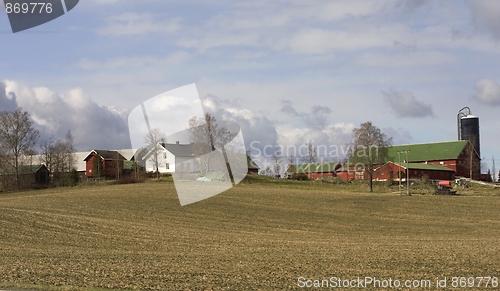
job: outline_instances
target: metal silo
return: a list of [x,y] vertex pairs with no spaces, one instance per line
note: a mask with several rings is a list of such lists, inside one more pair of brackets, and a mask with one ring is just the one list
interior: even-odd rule
[[458,136],[459,140],[469,140],[478,154],[479,157],[481,157],[480,152],[480,137],[479,118],[472,115],[469,107],[464,107],[459,111],[457,116],[458,124]]

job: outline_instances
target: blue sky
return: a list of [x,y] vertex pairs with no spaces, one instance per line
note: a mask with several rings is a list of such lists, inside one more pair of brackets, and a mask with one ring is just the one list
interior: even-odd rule
[[166,91],[195,82],[206,107],[220,118],[235,120],[242,126],[246,144],[256,140],[262,144],[300,145],[306,142],[342,146],[350,141],[352,129],[367,121],[371,121],[394,139],[394,144],[448,141],[456,139],[456,114],[463,106],[470,106],[473,114],[480,117],[482,154],[485,163],[484,172],[490,167],[493,155],[497,157],[497,172],[500,167],[500,140],[498,136],[500,103],[500,1],[392,1],[223,1],[83,0],[70,12],[55,20],[24,32],[12,34],[6,12],[0,9],[0,109],[7,110],[20,106],[31,112],[43,138],[62,137],[71,129],[79,150],[98,148],[114,149],[129,147],[126,119],[128,112],[143,101]]

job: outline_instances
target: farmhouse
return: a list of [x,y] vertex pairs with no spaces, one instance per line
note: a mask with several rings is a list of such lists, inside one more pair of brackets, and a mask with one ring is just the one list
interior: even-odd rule
[[[117,151],[103,150],[93,150],[83,159],[86,163],[86,175],[89,179],[90,177],[95,178],[100,177],[107,178],[115,178],[119,176],[123,173],[125,157]],[[94,163],[95,157],[99,157],[100,159],[99,163]],[[94,166],[97,165],[97,168]]]
[[167,143],[160,143],[153,147],[147,147],[139,149],[134,156],[134,159],[145,168],[147,172],[154,172],[158,171],[161,173],[190,172],[198,172],[199,168],[194,158],[193,147],[193,143],[187,144],[181,144],[178,140],[175,144]]
[[289,166],[285,173],[290,175],[297,174],[305,174],[308,178],[312,179],[329,176],[333,177],[337,176],[337,170],[341,169],[341,164],[334,162],[329,162],[325,163],[321,163],[301,164],[296,164],[298,165],[293,164]]
[[[423,177],[425,175],[432,179],[441,180],[450,180],[453,172],[455,176],[465,177],[480,178],[480,156],[468,140],[456,141],[392,146],[388,148],[388,156],[384,164],[375,166],[374,173],[374,179],[385,180],[389,178],[392,172],[393,178],[397,178],[399,169],[405,173],[408,167],[410,177],[415,179]],[[363,166],[356,163],[356,151],[344,166],[339,175],[342,179],[369,179]],[[406,153],[408,150],[408,161],[406,161]]]

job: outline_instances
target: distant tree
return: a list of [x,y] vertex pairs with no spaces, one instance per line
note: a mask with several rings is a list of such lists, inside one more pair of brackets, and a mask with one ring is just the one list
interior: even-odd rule
[[488,168],[487,177],[487,182],[493,182],[492,175],[491,176],[491,172]]
[[261,175],[265,175],[270,176],[274,173],[273,172],[270,166],[268,166],[264,169],[266,170],[261,170]]
[[273,171],[275,175],[276,176],[280,176],[280,174],[282,170],[282,159],[281,152],[277,151],[276,151],[271,158],[272,158],[273,166]]
[[20,188],[19,172],[20,160],[22,155],[33,150],[39,137],[39,131],[33,128],[33,121],[32,121],[28,112],[22,110],[22,108],[18,108],[17,110],[10,112],[8,111],[0,112],[0,147],[4,149],[7,156],[11,156],[13,159],[7,159],[9,166],[12,166],[15,172],[16,184]]
[[310,164],[315,163],[318,161],[317,150],[315,146],[310,142],[308,142],[305,144],[307,152],[306,155],[307,156],[302,157],[303,162]]
[[69,182],[70,180],[70,186],[75,186],[80,182],[80,178],[76,169],[74,168],[73,168],[70,173],[70,177]]
[[52,173],[53,181],[56,185],[71,186],[74,184],[71,173],[75,166],[76,161],[74,144],[74,138],[69,130],[66,135],[65,139],[61,139],[55,140],[51,138],[40,144],[41,153],[40,162],[46,166]]
[[498,175],[497,181],[500,182],[500,172],[499,170]]
[[375,126],[369,121],[368,122],[362,123],[360,127],[353,129],[353,147],[354,151],[352,154],[352,160],[363,165],[365,171],[368,175],[369,179],[369,191],[373,193],[373,180],[374,166],[382,164],[386,161],[388,154],[388,147],[390,147],[392,143],[392,139],[387,137],[379,128]]
[[144,142],[147,148],[151,150],[151,154],[148,158],[153,164],[154,170],[156,174],[158,181],[160,178],[160,174],[159,170],[160,166],[161,156],[163,152],[159,146],[159,144],[166,142],[166,135],[159,129],[155,128],[148,132],[144,137]]
[[220,127],[215,117],[209,113],[206,113],[203,118],[194,117],[189,120],[189,129],[191,136],[191,140],[193,143],[193,151],[199,162],[202,173],[204,174],[214,170],[220,169],[226,162],[220,160],[216,149],[221,149],[225,157],[225,149],[224,145],[231,139],[231,133],[224,127]]
[[496,171],[495,162],[494,155],[492,158],[492,182],[496,182],[497,180],[495,176]]

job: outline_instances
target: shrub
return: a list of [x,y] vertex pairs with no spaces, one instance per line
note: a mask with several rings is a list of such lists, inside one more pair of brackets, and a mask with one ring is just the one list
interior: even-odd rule
[[296,174],[292,174],[292,179],[295,180],[309,180],[309,178],[303,173],[294,173]]

